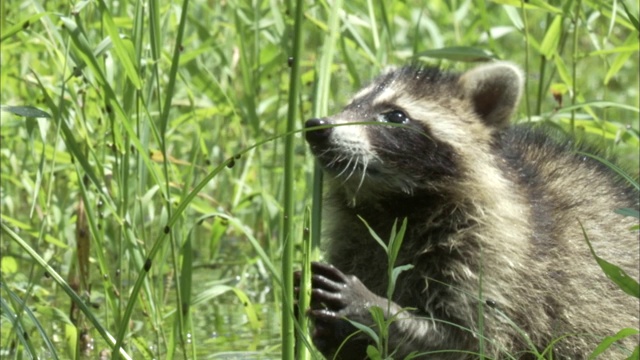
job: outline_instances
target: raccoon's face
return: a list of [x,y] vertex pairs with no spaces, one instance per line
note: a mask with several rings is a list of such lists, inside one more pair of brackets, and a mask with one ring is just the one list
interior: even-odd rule
[[[489,65],[472,70],[462,76],[447,74],[435,69],[404,68],[387,73],[359,92],[341,112],[331,117],[307,120],[305,127],[314,130],[307,131],[306,136],[312,151],[326,172],[354,197],[360,192],[369,195],[411,193],[418,189],[437,190],[442,185],[464,176],[465,159],[475,151],[488,151],[483,146],[489,144],[496,129],[505,126],[519,95],[519,75],[512,65],[501,63],[501,69],[495,69],[499,65]],[[503,84],[514,80],[518,89],[515,96],[506,96]],[[504,68],[509,68],[514,76],[506,79],[499,77]],[[496,75],[504,81],[486,83]],[[510,105],[503,107],[505,98]]]
[[307,132],[306,137],[315,156],[328,174],[338,180],[341,185],[355,192],[365,188],[367,193],[392,192],[412,193],[419,184],[427,184],[440,178],[453,175],[456,171],[455,154],[450,147],[433,136],[422,122],[415,118],[410,109],[403,108],[391,103],[377,103],[372,99],[356,99],[340,113],[328,118],[308,120],[305,125],[308,128],[319,126],[329,126],[316,130]]

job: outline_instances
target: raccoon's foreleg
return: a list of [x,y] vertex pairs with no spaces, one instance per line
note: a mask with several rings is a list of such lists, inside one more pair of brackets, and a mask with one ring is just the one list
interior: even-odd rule
[[[350,336],[358,330],[345,319],[373,327],[374,323],[369,309],[373,306],[379,306],[385,313],[385,317],[398,316],[391,324],[389,331],[389,352],[400,359],[411,353],[446,348],[458,334],[452,333],[450,328],[443,328],[432,321],[420,318],[402,309],[399,305],[373,293],[355,276],[344,274],[334,266],[313,262],[312,267],[312,283],[311,306],[307,313],[315,322],[312,338],[315,346],[329,359],[361,359],[366,358],[366,347],[375,343],[367,335],[361,333]],[[432,359],[439,358],[431,356]]]

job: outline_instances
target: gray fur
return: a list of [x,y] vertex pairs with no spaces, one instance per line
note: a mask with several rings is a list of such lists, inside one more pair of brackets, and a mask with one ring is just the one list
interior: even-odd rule
[[[507,354],[531,359],[529,341],[541,352],[557,338],[569,334],[555,345],[553,359],[584,359],[602,339],[626,327],[638,328],[639,301],[622,292],[603,274],[590,253],[579,224],[583,225],[598,255],[621,266],[631,276],[638,280],[639,246],[638,232],[629,230],[636,222],[613,212],[620,208],[638,209],[638,195],[607,168],[592,159],[576,154],[566,140],[557,141],[546,133],[527,126],[508,126],[509,119],[517,106],[522,88],[522,73],[512,64],[500,62],[477,67],[459,76],[432,69],[403,68],[383,75],[356,95],[341,113],[312,123],[340,124],[391,119],[390,112],[400,109],[410,120],[401,126],[369,125],[338,126],[307,138],[314,153],[327,172],[326,225],[326,259],[343,273],[355,275],[376,297],[369,294],[363,303],[376,305],[385,296],[388,280],[386,276],[387,257],[358,217],[362,216],[383,239],[387,239],[393,222],[408,218],[408,229],[396,265],[413,264],[415,268],[400,275],[393,299],[394,309],[415,308],[394,323],[390,343],[397,359],[412,351],[461,350],[479,352],[479,333],[484,334],[484,353],[491,358],[507,358]],[[336,310],[337,316],[367,318],[365,310]],[[459,353],[441,353],[428,359],[454,359],[477,358]],[[602,356],[608,359],[621,359],[626,352],[614,350]],[[638,337],[623,344],[628,350],[637,344]],[[359,349],[343,358],[363,358]],[[481,327],[478,314],[484,313]]]

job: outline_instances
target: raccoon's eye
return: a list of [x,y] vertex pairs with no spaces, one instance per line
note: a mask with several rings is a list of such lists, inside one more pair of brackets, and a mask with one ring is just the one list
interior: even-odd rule
[[394,110],[389,112],[381,114],[382,118],[387,122],[395,123],[400,124],[404,124],[408,122],[409,121],[409,117],[403,112],[399,110]]

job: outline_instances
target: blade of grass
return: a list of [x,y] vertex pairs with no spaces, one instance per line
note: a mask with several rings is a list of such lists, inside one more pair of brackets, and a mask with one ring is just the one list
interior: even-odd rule
[[[575,105],[577,98],[577,81],[578,55],[578,43],[579,27],[575,25],[573,32],[573,38],[572,61],[572,80],[571,105]],[[578,24],[580,20],[581,0],[577,0],[576,2],[573,21],[574,24]],[[570,132],[572,136],[575,134],[575,111],[572,110],[570,120]]]
[[310,232],[306,230],[312,225],[314,219],[310,217],[311,213],[308,207],[305,211],[303,235],[303,254],[300,284],[299,286],[297,302],[298,319],[297,327],[298,333],[296,349],[296,360],[307,360],[310,356],[309,348],[311,343],[311,337],[308,331],[309,325],[309,318],[303,315],[304,310],[308,308],[310,303],[311,287],[311,255],[313,251],[312,244],[310,237]]
[[23,301],[12,291],[8,287],[1,273],[2,281],[0,281],[0,285],[4,291],[8,294],[10,299],[16,304],[19,309],[19,311],[14,312],[9,304],[5,299],[5,297],[0,297],[0,307],[3,317],[9,320],[12,324],[11,333],[15,334],[18,340],[18,342],[22,344],[32,358],[38,358],[38,355],[32,341],[25,330],[25,326],[21,314],[24,311],[37,327],[39,332],[48,348],[50,354],[54,359],[58,359],[58,354],[46,333],[42,328],[40,323]]
[[0,222],[0,226],[3,232],[11,239],[17,243],[36,263],[40,265],[63,290],[89,320],[106,342],[110,345],[113,352],[118,351],[118,355],[128,359],[132,359],[123,348],[117,347],[115,338],[110,334],[106,330],[81,298],[57,272],[39,255],[37,251],[30,246],[19,236],[8,227],[4,222]]
[[137,68],[134,64],[134,60],[133,47],[129,39],[121,40],[119,32],[112,18],[107,6],[103,0],[99,0],[100,9],[102,14],[102,19],[113,44],[113,49],[129,80],[132,82],[136,89],[140,89],[141,85],[141,80],[138,74]]
[[[614,343],[627,337],[636,335],[640,333],[639,329],[625,328],[616,333],[615,335],[606,337],[593,351],[588,358],[589,360],[597,358],[601,354],[614,344]],[[633,359],[633,357],[629,357],[628,359]]]
[[596,254],[586,231],[580,220],[579,222],[580,226],[585,240],[586,240],[592,255],[607,277],[612,281],[623,291],[629,295],[640,299],[640,285],[635,279],[627,274],[624,270],[600,257]]

